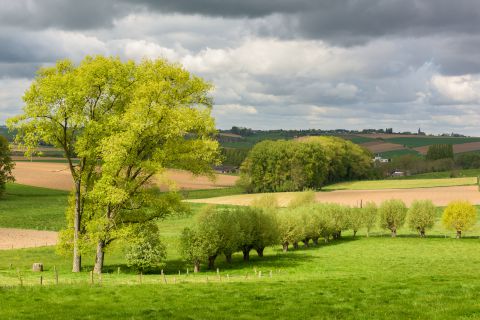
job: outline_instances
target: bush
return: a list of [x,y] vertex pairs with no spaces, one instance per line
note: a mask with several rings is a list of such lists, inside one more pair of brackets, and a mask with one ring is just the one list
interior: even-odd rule
[[5,190],[6,183],[10,181],[14,181],[14,178],[12,174],[12,171],[14,167],[14,163],[10,156],[10,150],[9,145],[7,139],[0,135],[0,198],[1,198]]
[[477,218],[477,210],[473,205],[466,201],[453,201],[445,208],[442,217],[442,223],[445,228],[449,229],[456,230],[456,238],[461,238],[463,232],[468,230],[476,224]]
[[193,264],[195,273],[199,272],[201,263],[208,259],[208,255],[205,249],[204,242],[208,241],[202,237],[196,229],[185,228],[182,232],[180,242],[180,252],[182,257],[188,262]]
[[125,257],[127,262],[127,266],[132,267],[136,270],[142,272],[160,268],[164,266],[164,260],[166,257],[166,248],[160,239],[158,226],[154,223],[147,223],[136,227],[134,230],[135,237],[131,240],[126,248],[126,252]]
[[315,192],[310,190],[311,191],[306,191],[298,193],[296,193],[289,203],[288,206],[290,208],[295,208],[307,205],[315,202]]
[[414,200],[411,206],[408,210],[407,217],[407,222],[410,228],[419,232],[420,237],[425,237],[425,230],[432,228],[435,222],[436,214],[436,208],[431,200]]
[[379,208],[380,227],[384,228],[389,229],[392,237],[396,237],[397,230],[404,225],[407,209],[403,201],[394,199],[383,201]]

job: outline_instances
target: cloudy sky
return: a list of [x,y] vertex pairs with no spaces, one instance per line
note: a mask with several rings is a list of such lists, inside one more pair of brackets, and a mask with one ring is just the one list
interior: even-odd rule
[[0,125],[7,118],[20,112],[22,104],[21,97],[39,66],[53,64],[57,59],[68,58],[78,62],[87,54],[115,55],[125,59],[164,58],[182,63],[188,70],[214,83],[215,106],[213,112],[219,128],[228,128],[234,125],[263,129],[293,128],[351,129],[392,127],[396,130],[416,130],[420,127],[429,133],[456,132],[480,136],[480,2],[463,0],[243,0],[239,1],[221,0],[101,0],[2,0],[0,8]]

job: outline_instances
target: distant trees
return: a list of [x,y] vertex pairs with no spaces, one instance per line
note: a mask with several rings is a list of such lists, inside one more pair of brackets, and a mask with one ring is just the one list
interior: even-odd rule
[[0,199],[5,191],[6,183],[10,181],[15,181],[13,176],[12,171],[14,167],[14,163],[11,158],[10,153],[10,149],[8,141],[6,138],[0,135]]
[[442,217],[442,223],[445,228],[455,230],[456,232],[456,238],[461,238],[463,232],[468,230],[476,223],[477,219],[477,209],[473,205],[466,201],[453,201],[445,208]]
[[410,228],[417,231],[421,237],[425,237],[425,230],[432,228],[435,222],[436,214],[437,209],[431,200],[414,200],[408,210],[407,217],[407,222]]
[[398,229],[403,226],[406,217],[407,209],[403,201],[395,199],[390,199],[392,200],[387,200],[382,203],[379,208],[379,212],[380,226],[391,231],[391,236],[396,237]]
[[318,189],[327,183],[344,180],[367,178],[372,172],[371,153],[354,143],[335,137],[310,137],[302,140],[279,141],[263,141],[255,145],[241,166],[241,178],[239,183],[249,192],[266,192],[297,191],[307,189]]
[[453,147],[453,145],[449,144],[433,144],[429,146],[426,156],[427,160],[436,160],[449,158],[452,159],[454,158]]

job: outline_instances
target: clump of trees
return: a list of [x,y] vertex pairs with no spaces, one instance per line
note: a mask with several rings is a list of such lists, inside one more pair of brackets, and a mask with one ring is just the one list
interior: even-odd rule
[[9,145],[8,140],[4,137],[0,135],[0,198],[2,197],[5,191],[7,181],[8,182],[13,182],[14,178],[12,172],[14,167],[14,163],[11,158],[11,154]]
[[307,189],[319,189],[325,184],[344,180],[361,179],[369,177],[374,173],[371,159],[372,155],[369,151],[349,141],[336,137],[310,137],[300,140],[292,140],[262,141],[254,146],[241,166],[241,177],[239,183],[249,192],[266,192],[299,191]]
[[200,270],[200,264],[207,262],[209,269],[214,269],[217,257],[223,255],[229,264],[232,260],[232,255],[236,252],[242,252],[244,261],[248,261],[252,250],[256,251],[259,257],[263,257],[263,253],[265,248],[277,243],[278,235],[276,212],[270,208],[256,207],[241,207],[233,209],[220,209],[212,206],[201,212],[197,218],[197,223],[195,228],[186,228],[182,231],[180,250],[185,260],[193,264],[195,273]]
[[431,160],[448,159],[446,158],[452,159],[454,158],[453,145],[449,144],[433,144],[428,147],[426,158],[427,160]]
[[456,238],[461,238],[463,232],[467,231],[474,226],[477,220],[477,210],[473,205],[466,201],[453,201],[445,208],[442,217],[442,222],[443,226],[447,229],[456,230]]

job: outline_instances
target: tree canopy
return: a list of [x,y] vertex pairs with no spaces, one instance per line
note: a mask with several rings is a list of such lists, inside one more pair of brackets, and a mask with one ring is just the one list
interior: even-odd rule
[[308,189],[320,189],[324,184],[345,180],[368,178],[372,173],[372,167],[371,154],[365,149],[349,141],[335,137],[310,137],[299,140],[292,140],[262,141],[254,146],[241,166],[241,178],[239,183],[245,187],[248,192],[267,192],[298,191]]
[[[97,255],[95,269],[101,271],[104,249],[110,242],[126,234],[133,234],[122,230],[136,224],[144,223],[166,216],[178,202],[178,198],[158,198],[152,189],[154,176],[169,167],[185,169],[196,174],[212,174],[211,166],[218,161],[218,144],[213,138],[216,132],[214,122],[210,114],[212,100],[209,94],[212,86],[200,78],[192,75],[179,65],[162,60],[145,60],[138,64],[132,61],[124,62],[117,58],[97,56],[85,58],[78,66],[67,60],[60,61],[54,66],[40,69],[37,76],[24,96],[24,113],[10,120],[9,126],[18,130],[17,141],[27,147],[28,154],[32,154],[40,141],[62,148],[68,161],[75,184],[74,199],[68,215],[69,227],[63,234],[62,239],[73,244],[74,256],[73,271],[80,271],[81,241],[97,242]],[[78,157],[78,165],[73,161]]]

